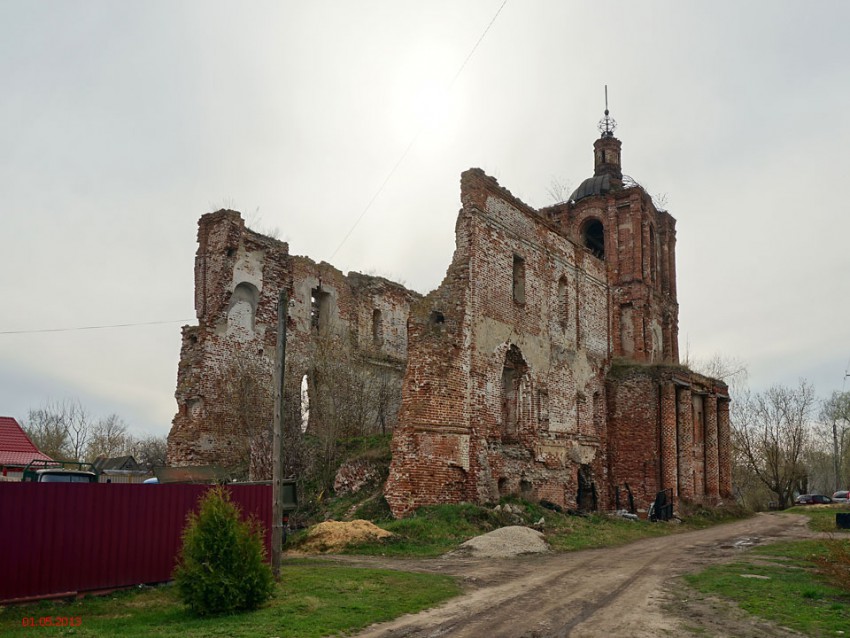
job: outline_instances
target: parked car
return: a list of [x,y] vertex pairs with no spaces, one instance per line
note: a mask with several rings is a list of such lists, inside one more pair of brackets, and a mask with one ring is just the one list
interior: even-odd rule
[[850,491],[846,490],[842,490],[840,491],[836,491],[832,496],[832,501],[838,503],[847,503],[850,499]]
[[795,504],[800,505],[823,504],[831,504],[833,501],[830,497],[818,494],[805,494],[798,496],[795,500]]

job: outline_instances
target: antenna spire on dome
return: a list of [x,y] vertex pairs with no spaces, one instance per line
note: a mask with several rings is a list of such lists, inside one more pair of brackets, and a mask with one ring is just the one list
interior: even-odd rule
[[605,85],[605,106],[604,117],[598,122],[598,129],[600,130],[602,138],[610,137],[614,137],[614,132],[617,126],[616,121],[609,115],[608,104],[607,85]]

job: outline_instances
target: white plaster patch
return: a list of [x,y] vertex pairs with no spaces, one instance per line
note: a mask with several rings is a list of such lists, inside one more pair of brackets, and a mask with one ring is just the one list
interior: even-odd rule
[[242,282],[252,283],[259,291],[262,291],[263,280],[262,275],[265,258],[265,250],[247,251],[242,243],[240,243],[233,271],[233,287]]

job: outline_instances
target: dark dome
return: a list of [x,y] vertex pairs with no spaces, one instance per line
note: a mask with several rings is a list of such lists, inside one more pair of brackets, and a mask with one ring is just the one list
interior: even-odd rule
[[612,186],[610,176],[606,174],[599,176],[591,177],[583,181],[575,191],[570,195],[570,200],[574,201],[578,201],[586,197],[607,194],[612,190]]

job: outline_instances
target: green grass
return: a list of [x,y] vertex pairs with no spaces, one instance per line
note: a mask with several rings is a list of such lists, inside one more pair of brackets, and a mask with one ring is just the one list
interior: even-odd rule
[[[201,619],[191,615],[178,599],[175,586],[165,586],[84,599],[75,603],[49,602],[0,609],[0,636],[43,636],[52,635],[90,637],[126,635],[165,638],[278,636],[282,638],[309,638],[352,633],[371,624],[428,608],[461,592],[457,583],[448,576],[345,567],[314,560],[299,559],[284,562],[281,582],[269,604],[253,612]],[[79,627],[22,627],[22,618],[35,618],[78,617],[82,621]]]
[[[840,631],[847,632],[850,627],[850,591],[832,585],[816,570],[815,557],[824,556],[827,551],[822,541],[799,541],[782,543],[756,548],[743,559],[735,563],[713,566],[700,573],[686,576],[684,580],[700,592],[734,601],[743,609],[753,614],[799,631],[809,636],[835,636]],[[767,578],[745,577],[754,575]]]
[[[437,556],[457,548],[463,542],[473,537],[507,525],[533,525],[543,517],[547,540],[555,551],[570,551],[620,545],[644,538],[655,537],[702,528],[742,517],[742,512],[701,509],[686,517],[683,523],[652,523],[648,521],[635,521],[603,515],[572,516],[546,509],[537,504],[508,498],[505,502],[521,507],[522,513],[518,516],[471,504],[429,506],[421,508],[408,518],[376,520],[377,525],[395,534],[393,538],[349,546],[344,553],[391,556],[428,557]],[[297,548],[299,537],[293,538],[293,546]]]
[[850,530],[840,529],[836,527],[836,513],[850,512],[850,508],[846,505],[823,507],[813,506],[801,506],[793,507],[783,511],[782,513],[801,514],[806,516],[810,519],[809,526],[813,531],[828,532],[832,532],[842,534],[850,533]]

